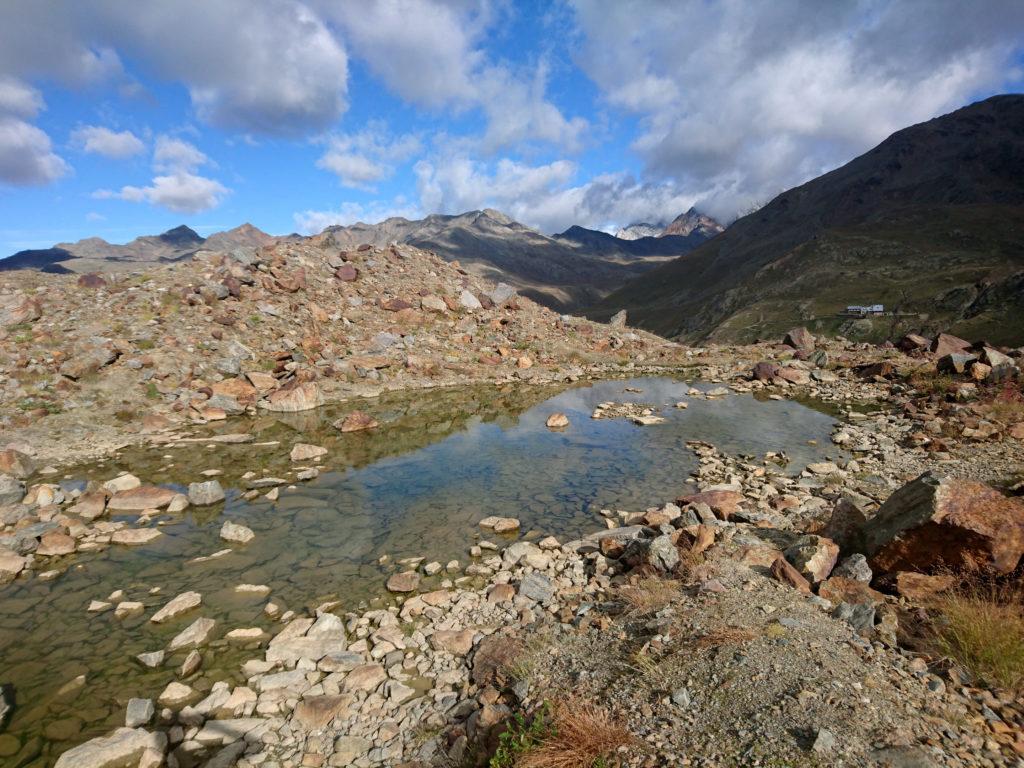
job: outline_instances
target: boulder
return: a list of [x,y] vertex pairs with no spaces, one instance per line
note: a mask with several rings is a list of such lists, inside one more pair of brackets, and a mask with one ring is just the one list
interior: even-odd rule
[[936,368],[938,372],[950,374],[964,374],[972,364],[975,363],[977,358],[972,355],[958,352],[954,352],[943,356],[937,361]]
[[931,344],[931,351],[938,359],[954,353],[962,353],[970,348],[971,344],[965,340],[949,334],[939,333]]
[[260,407],[273,412],[299,412],[313,409],[323,404],[323,397],[318,385],[314,382],[301,382],[287,385],[270,393],[265,399],[259,402]]
[[57,758],[54,768],[134,768],[144,766],[151,768],[162,765],[167,741],[166,735],[158,732],[151,733],[141,729],[123,727],[106,736],[95,738],[64,752]]
[[831,575],[834,577],[841,577],[865,583],[870,583],[873,575],[869,565],[864,555],[859,553],[855,553],[842,560],[833,570]]
[[831,540],[821,536],[810,534],[801,537],[783,552],[785,559],[797,569],[805,578],[814,583],[820,582],[829,576],[837,560],[839,553],[839,546]]
[[17,450],[12,449],[0,450],[0,473],[12,476],[19,479],[24,479],[30,476],[35,470],[35,465],[32,459],[27,455]]
[[19,479],[7,474],[0,474],[0,505],[15,504],[21,501],[25,495],[25,485]]
[[778,365],[767,361],[763,361],[756,364],[752,371],[752,376],[754,380],[771,383],[777,378],[780,369]]
[[203,506],[215,504],[225,499],[225,493],[222,487],[216,479],[195,483],[191,483],[188,488],[188,500],[190,504],[197,506]]
[[710,490],[681,497],[675,501],[681,508],[688,505],[705,504],[721,519],[727,520],[739,510],[745,499],[741,492],[728,490]]
[[151,617],[150,621],[154,623],[160,623],[175,618],[180,615],[199,606],[203,600],[198,592],[188,591],[177,596],[166,604]]
[[60,366],[59,371],[63,376],[76,380],[96,371],[114,361],[118,355],[114,349],[103,346],[94,346],[80,349]]
[[910,333],[903,336],[897,344],[898,348],[907,353],[920,353],[927,350],[931,342],[927,338],[917,334]]
[[482,309],[482,305],[478,298],[466,288],[460,294],[458,300],[460,306],[464,309],[471,311]]
[[608,323],[611,327],[618,328],[624,328],[627,323],[627,311],[623,309],[617,312],[609,319]]
[[911,571],[930,573],[945,569],[978,568],[997,574],[1008,574],[1014,570],[1024,553],[1024,501],[1006,497],[984,483],[950,479],[926,473],[892,494],[862,530],[863,546],[872,568],[878,572]]
[[196,647],[205,643],[216,626],[216,620],[208,618],[198,618],[192,624],[173,638],[167,648],[168,653],[187,647]]
[[17,293],[13,294],[0,294],[0,329],[37,320],[41,315],[39,303],[23,294]]
[[806,594],[811,594],[811,586],[807,579],[782,556],[780,555],[775,558],[770,567],[770,572],[775,579],[796,589]]
[[550,429],[561,429],[569,426],[569,418],[563,413],[553,413],[546,419],[546,426]]
[[665,534],[651,539],[635,539],[629,542],[621,556],[620,561],[630,568],[642,566],[647,566],[659,572],[671,572],[680,560],[678,552],[670,537]]
[[393,593],[406,593],[413,592],[419,587],[420,575],[414,571],[407,571],[394,574],[387,581],[386,588]]
[[798,327],[790,330],[784,337],[783,343],[797,350],[808,352],[814,351],[815,345],[815,338],[806,327]]
[[372,416],[360,411],[353,411],[341,419],[334,422],[333,426],[344,433],[354,432],[359,431],[376,428],[380,425]]
[[290,460],[294,462],[306,461],[325,456],[329,452],[325,447],[302,443],[296,443],[293,447],[290,453]]

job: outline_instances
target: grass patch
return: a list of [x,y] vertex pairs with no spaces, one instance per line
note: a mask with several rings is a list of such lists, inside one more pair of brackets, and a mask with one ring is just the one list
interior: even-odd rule
[[919,368],[911,372],[907,380],[914,389],[923,395],[932,396],[943,396],[953,391],[957,383],[953,376],[939,373],[933,369],[932,370]]
[[571,699],[551,705],[546,702],[529,721],[521,715],[517,715],[508,730],[501,735],[499,747],[490,763],[491,768],[602,768],[608,765],[608,760],[622,747],[634,744],[635,739],[625,726],[606,709],[594,704],[575,699]]
[[150,350],[154,349],[156,345],[154,340],[150,339],[139,339],[135,341],[135,346],[140,350]]
[[998,584],[972,580],[935,598],[930,606],[936,615],[932,627],[933,643],[937,650],[954,659],[977,678],[994,687],[1006,689],[1020,693],[1024,691],[1024,586],[1020,582]]
[[634,584],[621,587],[618,591],[618,595],[626,605],[628,614],[634,616],[641,616],[655,612],[670,604],[680,593],[680,582],[675,580],[656,577],[647,577]]

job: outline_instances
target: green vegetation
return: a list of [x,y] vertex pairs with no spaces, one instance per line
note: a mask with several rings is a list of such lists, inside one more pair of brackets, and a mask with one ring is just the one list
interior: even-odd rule
[[932,607],[937,615],[933,626],[934,643],[941,652],[956,660],[974,676],[991,685],[1017,692],[1024,692],[1024,586],[1018,583],[996,584],[973,580],[936,598]]
[[515,768],[524,754],[541,744],[544,739],[551,734],[553,728],[550,703],[544,702],[529,720],[521,713],[516,713],[508,724],[506,729],[499,737],[499,745],[489,764],[490,768]]

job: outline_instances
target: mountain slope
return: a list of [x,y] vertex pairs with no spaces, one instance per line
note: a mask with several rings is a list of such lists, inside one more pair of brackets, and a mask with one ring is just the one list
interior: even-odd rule
[[725,228],[717,221],[711,217],[704,214],[692,207],[687,211],[681,214],[662,230],[659,236],[679,235],[686,236],[696,233],[702,235],[705,239],[709,239],[721,233]]
[[359,223],[348,226],[329,227],[323,234],[334,245],[347,250],[366,243],[380,248],[392,243],[403,243],[434,252],[448,261],[457,261],[470,272],[491,280],[508,282],[538,302],[560,310],[568,310],[597,301],[615,287],[647,271],[658,263],[692,249],[697,243],[684,238],[674,238],[654,247],[641,241],[625,241],[605,233],[574,227],[555,237],[548,237],[517,222],[496,210],[486,209],[457,215],[434,214],[416,221],[396,217],[371,225]]
[[[794,321],[816,324],[822,330],[852,330],[874,338],[911,327],[930,328],[945,326],[973,328],[1012,341],[1024,334],[1024,300],[1018,291],[1024,259],[1024,95],[997,96],[892,135],[880,145],[842,167],[778,196],[764,208],[733,223],[724,233],[686,255],[656,269],[607,297],[591,314],[603,318],[622,308],[628,308],[632,322],[667,335],[685,338],[747,339],[767,335]],[[836,316],[847,304],[897,303],[903,316],[854,326]]]
[[72,243],[59,243],[51,248],[21,251],[5,259],[0,259],[0,272],[21,269],[34,269],[51,273],[61,273],[95,271],[113,271],[147,264],[173,262],[190,258],[201,249],[224,251],[239,247],[258,247],[272,244],[276,239],[247,223],[230,230],[216,233],[205,239],[187,226],[181,225],[159,235],[139,237],[125,244],[112,244],[99,237],[91,237]]
[[626,240],[634,240],[646,237],[657,237],[661,235],[665,229],[667,225],[662,222],[655,223],[643,222],[636,222],[620,229],[615,233],[615,237]]

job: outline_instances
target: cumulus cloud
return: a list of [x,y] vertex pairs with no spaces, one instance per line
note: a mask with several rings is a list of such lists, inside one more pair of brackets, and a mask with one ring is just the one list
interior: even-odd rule
[[34,186],[52,183],[69,172],[70,168],[66,162],[52,151],[52,141],[44,131],[21,118],[34,118],[45,106],[41,94],[30,86],[13,78],[0,78],[0,183],[19,186]]
[[184,172],[167,176],[156,176],[150,185],[145,187],[124,186],[116,196],[121,199],[133,202],[145,202],[163,207],[175,212],[193,214],[208,210],[217,206],[228,192],[226,188],[215,180]]
[[145,146],[140,139],[128,130],[117,132],[105,127],[97,126],[83,126],[72,132],[71,138],[73,143],[82,148],[84,152],[99,154],[110,159],[125,159],[144,152]]
[[609,104],[640,117],[641,129],[632,146],[643,157],[648,178],[670,180],[689,190],[703,190],[709,211],[727,218],[743,207],[839,165],[881,141],[893,131],[961,106],[980,92],[1005,86],[1024,25],[1024,6],[1014,0],[992,0],[982,12],[958,0],[860,1],[839,3],[793,0],[771,3],[746,2],[606,3],[599,0],[572,0],[582,39],[578,62],[600,88]]
[[93,197],[99,199],[119,199],[131,202],[143,202],[163,207],[175,212],[193,214],[208,210],[217,206],[230,191],[218,181],[197,174],[199,167],[211,162],[203,152],[190,143],[179,138],[162,135],[156,138],[152,163],[157,174],[149,185],[143,187],[128,185],[117,191],[102,189],[93,193]]
[[44,131],[24,121],[14,118],[0,116],[0,182],[21,186],[36,185],[44,185],[55,181],[69,172],[68,164],[53,152],[50,139]]
[[525,141],[547,142],[573,152],[580,148],[589,123],[581,117],[567,118],[546,94],[548,69],[544,60],[515,67],[491,59],[484,50],[483,37],[490,30],[501,25],[502,17],[493,3],[447,3],[434,0],[387,0],[375,3],[331,3],[320,0],[325,15],[338,24],[356,53],[383,82],[406,102],[432,110],[480,108],[488,122],[479,148],[489,154]]
[[138,4],[135,0],[112,0],[99,4],[66,3],[61,0],[11,0],[0,5],[0,71],[23,77],[50,76],[72,85],[118,79],[130,86],[121,61],[123,55],[162,77],[185,83],[199,118],[222,127],[260,134],[292,135],[321,130],[333,124],[347,108],[348,57],[341,42],[307,4],[292,0],[269,0],[255,4],[242,0],[183,0],[173,3]]
[[328,150],[317,160],[317,167],[334,173],[345,187],[369,189],[373,183],[391,177],[395,171],[396,164],[404,162],[419,152],[422,147],[420,140],[410,133],[392,137],[383,123],[374,121],[363,131],[353,134],[343,134],[332,136],[328,141]]

